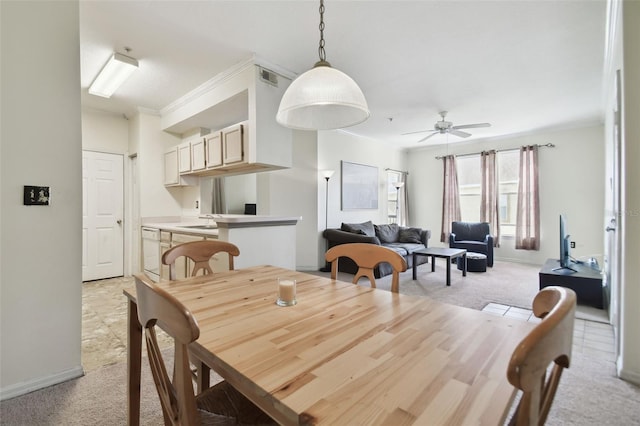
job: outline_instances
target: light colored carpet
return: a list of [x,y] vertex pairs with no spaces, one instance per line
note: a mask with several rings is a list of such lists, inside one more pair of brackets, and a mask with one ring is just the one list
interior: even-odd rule
[[[42,425],[126,425],[126,363],[119,363],[97,369],[78,379],[44,389],[0,403],[0,424],[21,426]],[[552,425],[640,425],[640,388],[616,378],[614,363],[593,357],[586,352],[574,352],[571,366],[563,375],[547,424]],[[465,279],[457,269],[452,269],[452,283],[450,287],[445,286],[444,262],[436,262],[436,272],[431,272],[430,265],[421,265],[417,282],[411,279],[411,270],[402,274],[400,288],[402,293],[431,297],[448,303],[479,309],[491,302],[529,308],[531,301],[538,290],[538,266],[499,262],[485,273],[469,273]],[[149,371],[146,359],[143,359],[141,425],[162,425],[162,420],[158,399]],[[389,289],[390,276],[378,280],[378,287]],[[352,275],[340,274],[339,278],[345,281],[351,281]]]
[[[446,263],[444,259],[436,259],[436,265],[435,272],[431,272],[431,263],[420,265],[417,272],[417,280],[412,280],[412,271],[408,270],[400,275],[400,292],[404,294],[429,297],[447,303],[479,310],[483,308],[489,303],[496,303],[523,308],[530,309],[532,301],[539,290],[539,265],[496,261],[493,267],[482,273],[468,272],[465,278],[461,273],[453,263],[451,269],[451,286],[446,287]],[[608,323],[607,311],[583,305],[579,305],[576,314],[576,318]],[[376,287],[390,291],[391,281],[391,274],[376,280]],[[353,280],[353,275],[339,272],[338,279],[349,282]],[[310,273],[329,277],[331,273],[325,272],[310,272]],[[368,281],[365,277],[359,281],[360,285],[369,286]]]
[[[418,269],[417,280],[412,281],[412,270],[401,273],[400,292],[404,294],[429,297],[443,302],[480,310],[490,302],[525,308],[530,308],[532,300],[538,290],[538,275],[539,267],[533,265],[501,262],[496,262],[494,268],[487,268],[487,272],[481,273],[468,272],[464,278],[454,263],[451,267],[451,285],[446,287],[446,263],[444,259],[436,259],[435,272],[431,272],[431,263],[420,265]],[[391,274],[376,281],[377,287],[389,290],[391,282]],[[340,273],[339,278],[346,281],[351,281],[354,276]],[[360,279],[359,284],[368,285],[367,279]]]

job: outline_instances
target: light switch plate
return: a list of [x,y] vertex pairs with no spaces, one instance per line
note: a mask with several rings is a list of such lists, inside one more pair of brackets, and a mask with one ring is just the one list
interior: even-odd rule
[[23,198],[24,205],[49,205],[50,199],[50,187],[46,186],[26,186],[25,184],[24,189],[24,200]]

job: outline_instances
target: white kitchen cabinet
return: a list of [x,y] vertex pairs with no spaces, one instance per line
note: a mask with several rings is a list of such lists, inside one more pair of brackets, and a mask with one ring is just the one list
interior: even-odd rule
[[205,138],[206,140],[206,168],[209,169],[224,165],[223,164],[222,147],[222,133],[218,131],[217,132],[213,132]]
[[195,141],[191,142],[191,171],[197,171],[204,170],[206,167],[206,147],[205,140],[206,139],[202,138]]
[[[194,263],[187,257],[182,256],[177,258],[175,262],[176,275],[176,279],[184,279],[189,277],[194,266]],[[201,241],[205,239],[204,236],[185,234],[177,233],[173,232],[171,238],[171,248],[181,244],[189,242],[197,241]]]
[[238,125],[231,126],[222,130],[223,152],[223,161],[225,165],[241,162],[244,160],[244,128],[243,124],[236,124]]
[[164,183],[166,187],[177,186],[195,186],[199,185],[199,180],[198,176],[182,175],[179,172],[179,152],[178,147],[175,147],[164,153]]
[[180,174],[186,173],[190,173],[192,169],[191,168],[191,142],[185,142],[180,144],[179,144],[177,148],[178,152],[178,170]]
[[178,162],[178,154],[177,149],[174,148],[164,154],[164,184],[167,186],[173,185],[177,185],[179,181]]
[[162,230],[160,232],[160,257],[159,261],[160,279],[162,281],[169,280],[169,266],[162,263],[162,257],[166,251],[171,248],[171,232]]
[[[292,141],[292,130],[280,125],[274,120],[280,101],[292,79],[275,73],[254,63],[248,63],[232,71],[222,80],[211,85],[207,91],[164,115],[161,122],[163,130],[176,134],[193,133],[192,123],[208,121],[207,128],[217,131],[242,124],[242,128],[236,127],[221,140],[222,148],[222,164],[218,161],[211,161],[204,170],[190,172],[202,176],[227,176],[275,170],[291,167],[293,158]],[[208,160],[217,160],[217,150],[215,158],[207,146]],[[263,78],[265,74],[269,75],[268,79]],[[217,142],[217,137],[213,137],[213,141]]]

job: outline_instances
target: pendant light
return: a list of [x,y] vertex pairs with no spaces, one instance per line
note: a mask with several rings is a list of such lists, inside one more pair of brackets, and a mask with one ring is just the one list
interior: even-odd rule
[[287,89],[281,100],[276,119],[279,124],[289,128],[303,130],[322,130],[337,129],[352,126],[365,121],[370,115],[366,100],[361,90],[352,78],[340,71],[334,68],[327,62],[324,47],[324,1],[320,0],[320,23],[319,61],[315,63],[314,67],[296,78]]

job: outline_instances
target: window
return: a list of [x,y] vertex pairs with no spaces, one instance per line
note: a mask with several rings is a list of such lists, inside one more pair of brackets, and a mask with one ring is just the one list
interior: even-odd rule
[[388,223],[398,223],[396,218],[398,210],[398,191],[395,186],[395,183],[402,180],[400,172],[388,171],[387,174],[387,211]]
[[460,203],[461,217],[462,221],[471,222],[480,222],[481,189],[481,178],[480,155],[473,155],[456,158]]
[[501,235],[515,236],[519,175],[519,150],[506,151],[498,152],[497,159],[500,198],[499,199],[499,218]]
[[[515,236],[518,182],[519,158],[518,149],[507,151],[498,151],[497,156],[498,178],[499,184],[499,203],[500,235]],[[457,167],[461,212],[462,221],[476,222],[480,221],[481,185],[481,168],[479,155],[457,157]]]

